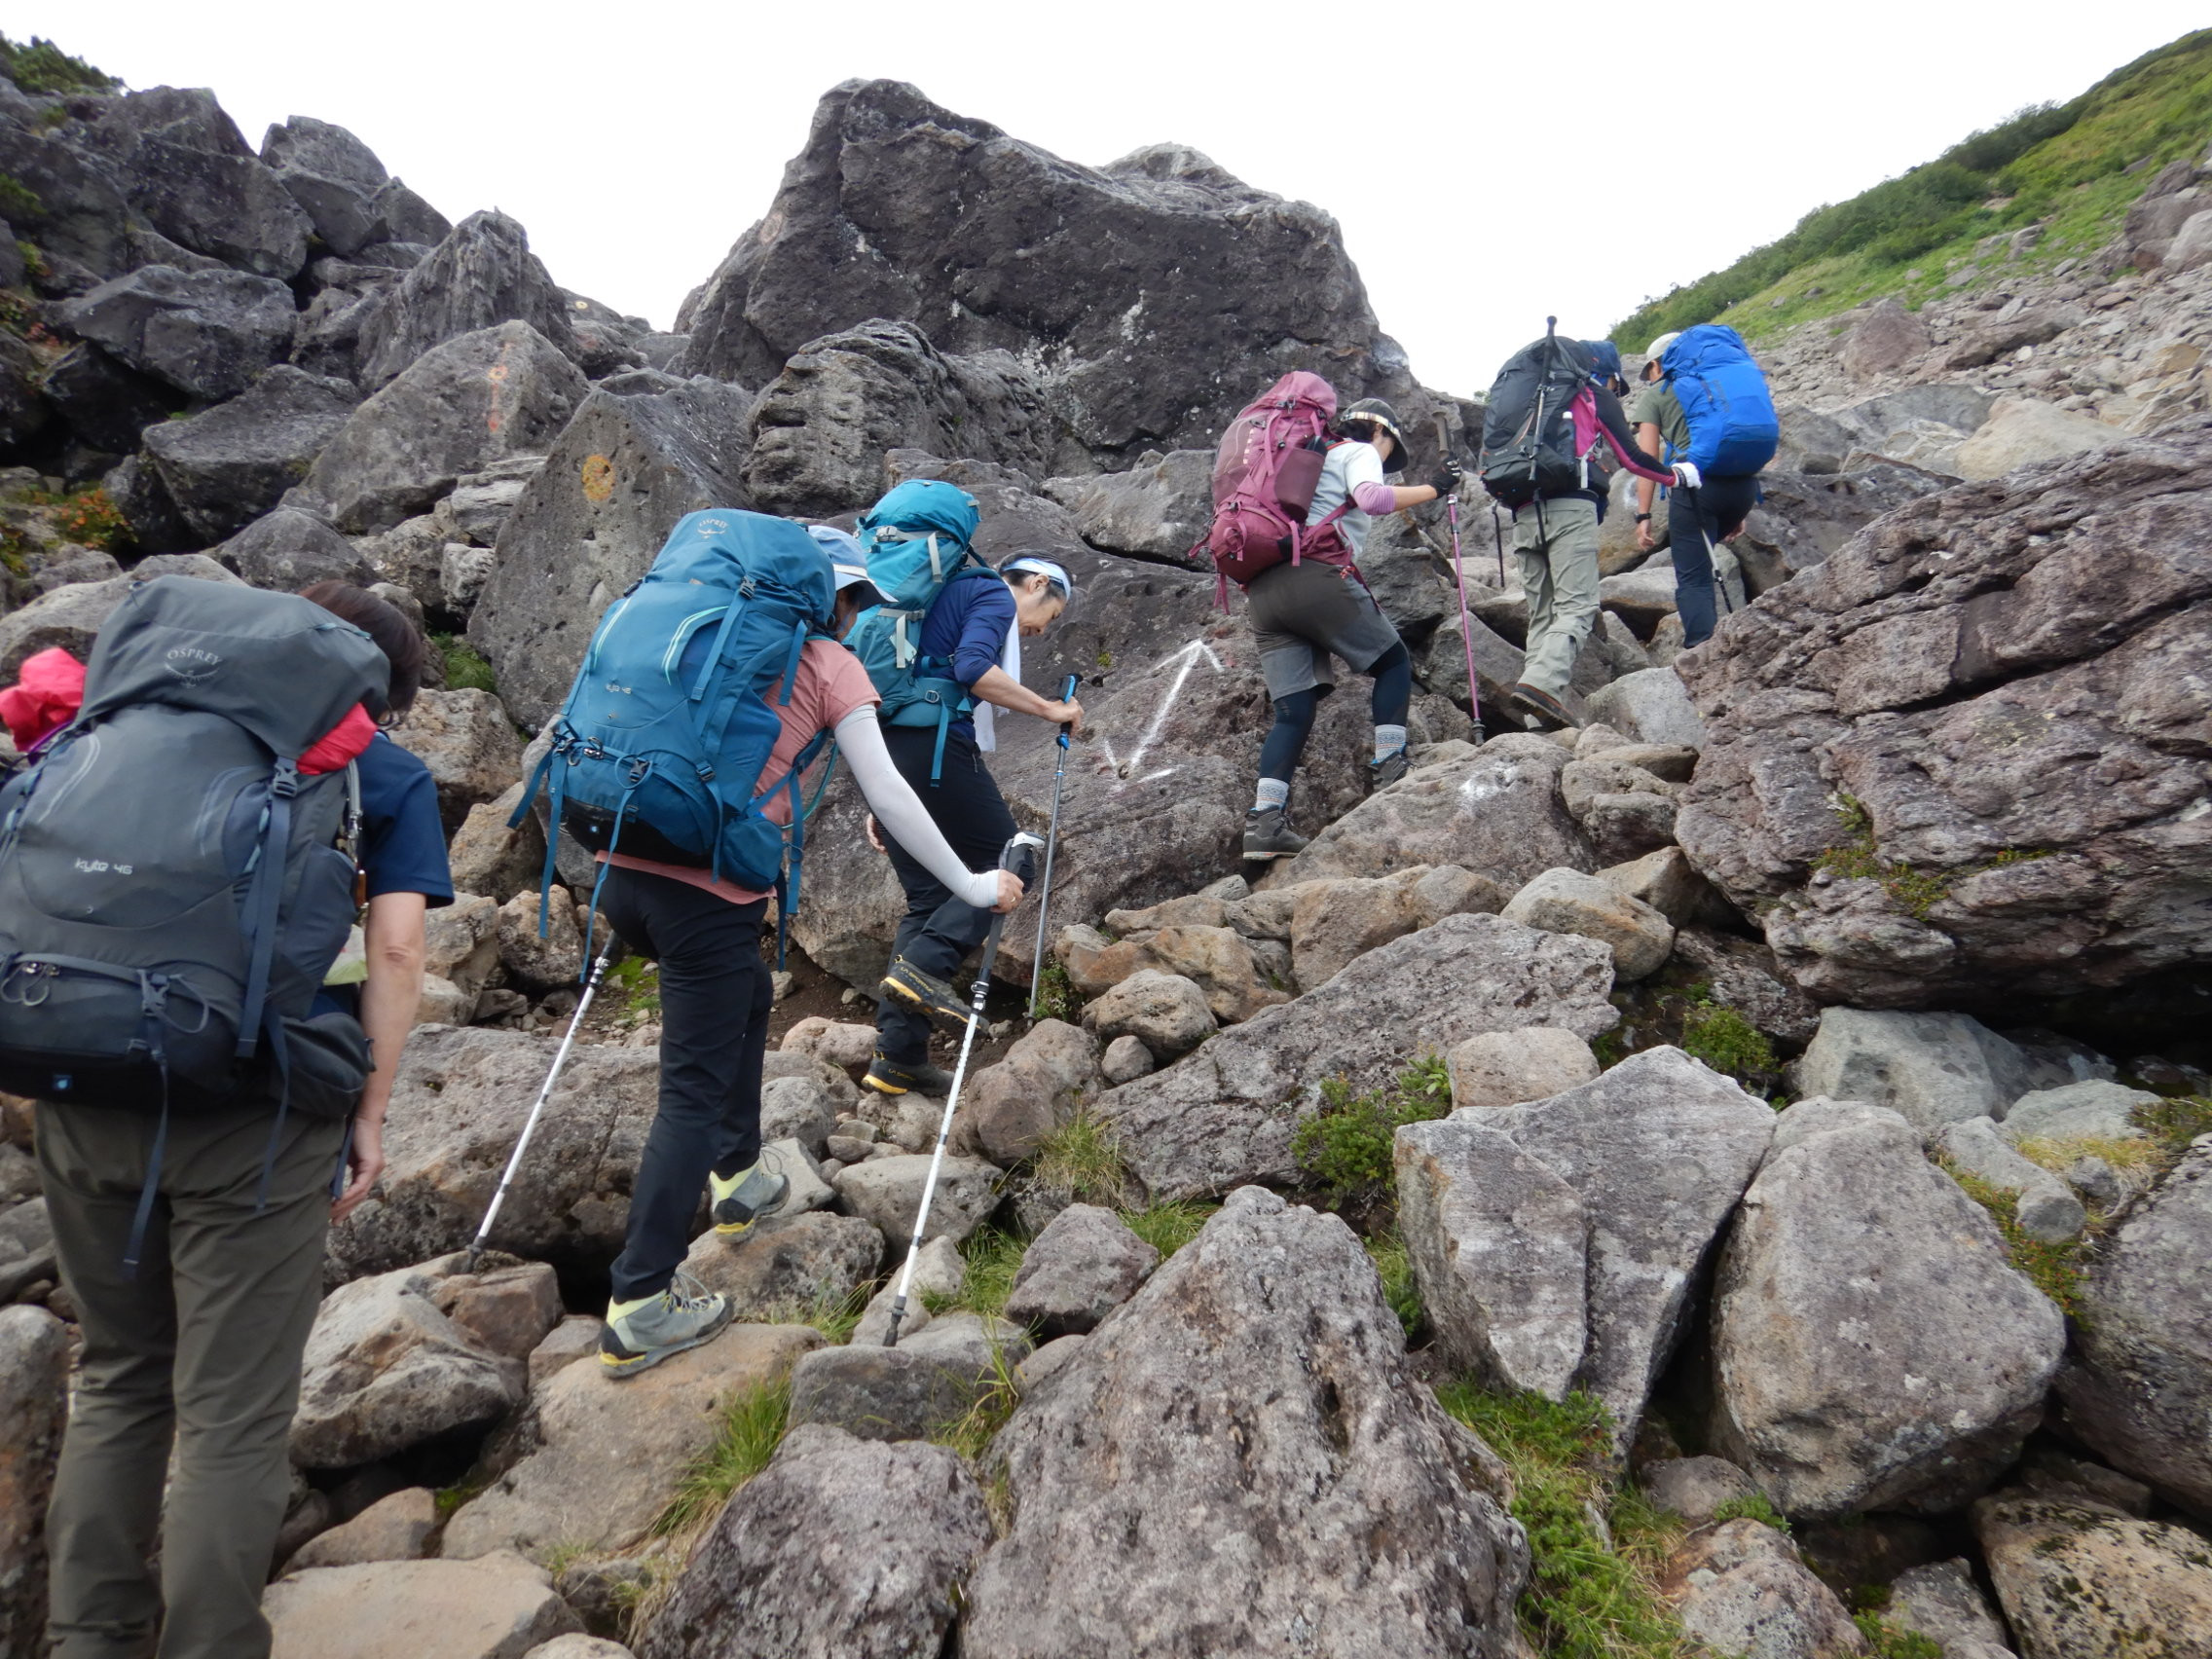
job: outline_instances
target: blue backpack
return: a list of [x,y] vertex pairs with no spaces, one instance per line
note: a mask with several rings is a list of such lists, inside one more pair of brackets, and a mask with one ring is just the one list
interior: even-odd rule
[[[648,572],[609,608],[596,630],[567,699],[552,724],[552,741],[510,823],[518,826],[545,788],[555,821],[586,848],[711,870],[716,878],[759,891],[783,887],[789,835],[790,878],[782,911],[795,909],[804,815],[799,809],[799,779],[826,740],[817,733],[777,785],[756,793],[759,778],[784,728],[772,702],[789,704],[804,643],[829,634],[835,587],[830,559],[805,528],[787,520],[736,509],[707,509],[680,520]],[[778,788],[789,788],[793,810],[789,830],[764,817],[761,808]],[[551,835],[541,887],[548,894],[555,869]]]
[[1738,477],[1755,474],[1775,456],[1779,439],[1778,418],[1765,379],[1738,332],[1724,325],[1707,324],[1686,328],[1667,350],[1661,361],[1689,425],[1690,445],[1684,459],[1710,477]]
[[930,781],[937,783],[950,724],[974,707],[965,687],[951,678],[949,664],[920,652],[921,625],[933,604],[961,572],[991,573],[969,546],[980,520],[975,499],[955,485],[934,480],[911,480],[892,489],[858,523],[870,582],[883,602],[859,616],[846,638],[846,645],[861,659],[882,700],[877,719],[890,725],[938,728]]

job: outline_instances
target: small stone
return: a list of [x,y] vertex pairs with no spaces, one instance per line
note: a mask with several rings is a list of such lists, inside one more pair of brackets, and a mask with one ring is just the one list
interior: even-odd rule
[[1571,1032],[1538,1025],[1515,1031],[1483,1033],[1461,1042],[1449,1052],[1448,1062],[1455,1107],[1504,1106],[1544,1099],[1597,1079],[1602,1069],[1588,1043]]
[[370,1562],[414,1560],[423,1557],[424,1545],[439,1522],[435,1493],[426,1488],[410,1488],[380,1500],[354,1518],[315,1536],[295,1554],[284,1569],[288,1573],[308,1568],[355,1566]]
[[1664,964],[1673,947],[1674,928],[1658,910],[1597,878],[1567,867],[1546,870],[1520,890],[1501,912],[1506,920],[1547,932],[1573,935],[1600,940],[1612,951],[1617,978],[1630,980],[1645,977]]
[[[835,1188],[852,1213],[873,1223],[886,1239],[908,1239],[930,1173],[931,1159],[915,1153],[877,1158],[872,1155],[866,1161],[839,1173]],[[942,1162],[928,1217],[925,1239],[947,1235],[957,1242],[966,1239],[987,1218],[998,1202],[997,1183],[1003,1172],[995,1165],[974,1159],[947,1157]]]
[[1110,1085],[1118,1086],[1147,1075],[1156,1069],[1157,1062],[1153,1053],[1139,1038],[1132,1034],[1124,1034],[1108,1044],[1101,1060],[1101,1071]]
[[504,1551],[474,1560],[391,1561],[315,1569],[292,1574],[270,1586],[262,1602],[273,1632],[272,1659],[421,1659],[433,1652],[442,1659],[505,1659],[576,1628],[577,1618],[555,1593],[545,1570],[518,1555]]
[[1644,1467],[1640,1481],[1649,1498],[1658,1506],[1679,1516],[1693,1528],[1712,1524],[1719,1508],[1733,1501],[1757,1497],[1759,1489],[1742,1469],[1723,1458],[1704,1456],[1659,1461]]
[[1005,1308],[1008,1320],[1034,1327],[1045,1338],[1087,1333],[1134,1294],[1160,1261],[1160,1251],[1137,1236],[1111,1210],[1078,1202],[1061,1211],[1027,1248]]
[[533,1395],[557,1372],[574,1361],[597,1355],[604,1322],[595,1315],[576,1314],[566,1317],[528,1355],[528,1381]]
[[1186,977],[1144,968],[1103,991],[1086,1006],[1083,1016],[1084,1027],[1105,1041],[1134,1040],[1152,1052],[1173,1056],[1189,1051],[1217,1028],[1203,989]]

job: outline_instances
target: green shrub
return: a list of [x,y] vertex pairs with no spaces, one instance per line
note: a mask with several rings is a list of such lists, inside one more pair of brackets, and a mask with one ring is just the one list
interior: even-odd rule
[[1605,1408],[1593,1397],[1579,1392],[1557,1404],[1532,1393],[1503,1394],[1489,1391],[1470,1382],[1456,1382],[1436,1390],[1444,1409],[1482,1437],[1508,1463],[1516,1490],[1509,1509],[1527,1531],[1532,1559],[1530,1580],[1520,1601],[1519,1615],[1528,1641],[1550,1659],[1683,1659],[1689,1650],[1678,1625],[1658,1596],[1655,1582],[1681,1532],[1680,1526],[1635,1490],[1617,1490],[1608,1475],[1610,1427]]
[[2178,1159],[2196,1138],[2212,1133],[2212,1098],[2177,1096],[2134,1108],[2130,1114],[2131,1121],[2159,1143],[2168,1157]]
[[445,665],[446,688],[450,690],[476,689],[497,693],[495,673],[490,664],[464,639],[453,634],[431,635],[431,643],[440,652]]
[[1394,1131],[1403,1124],[1441,1118],[1452,1110],[1449,1071],[1441,1057],[1431,1054],[1412,1064],[1389,1088],[1355,1094],[1342,1078],[1323,1083],[1321,1109],[1300,1123],[1293,1135],[1292,1152],[1296,1163],[1341,1205],[1373,1196],[1387,1187],[1392,1175]]
[[1056,959],[1048,958],[1039,976],[1037,1001],[1032,1013],[1033,1019],[1058,1019],[1068,1023],[1080,1023],[1085,1004],[1069,977],[1065,969]]
[[44,205],[40,196],[11,174],[0,173],[0,216],[16,224],[34,224],[44,218]]
[[1716,1003],[1693,1002],[1683,1015],[1681,1047],[1685,1051],[1714,1069],[1737,1080],[1754,1092],[1763,1092],[1780,1074],[1780,1063],[1769,1039],[1737,1010]]
[[50,41],[34,35],[25,43],[16,43],[0,34],[0,72],[25,92],[33,94],[57,94],[73,92],[102,92],[119,87],[122,83],[78,58],[67,55]]

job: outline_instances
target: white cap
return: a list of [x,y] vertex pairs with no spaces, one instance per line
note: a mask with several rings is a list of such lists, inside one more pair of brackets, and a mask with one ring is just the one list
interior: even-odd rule
[[1647,357],[1655,360],[1662,356],[1666,350],[1679,338],[1679,331],[1673,331],[1661,335],[1651,342],[1646,353]]

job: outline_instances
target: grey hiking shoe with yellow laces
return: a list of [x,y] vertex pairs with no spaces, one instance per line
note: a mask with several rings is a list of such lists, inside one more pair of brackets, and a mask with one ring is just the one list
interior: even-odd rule
[[609,1378],[624,1379],[714,1339],[730,1321],[733,1310],[725,1296],[706,1290],[696,1279],[679,1271],[663,1293],[627,1304],[610,1304],[601,1339],[600,1364]]

